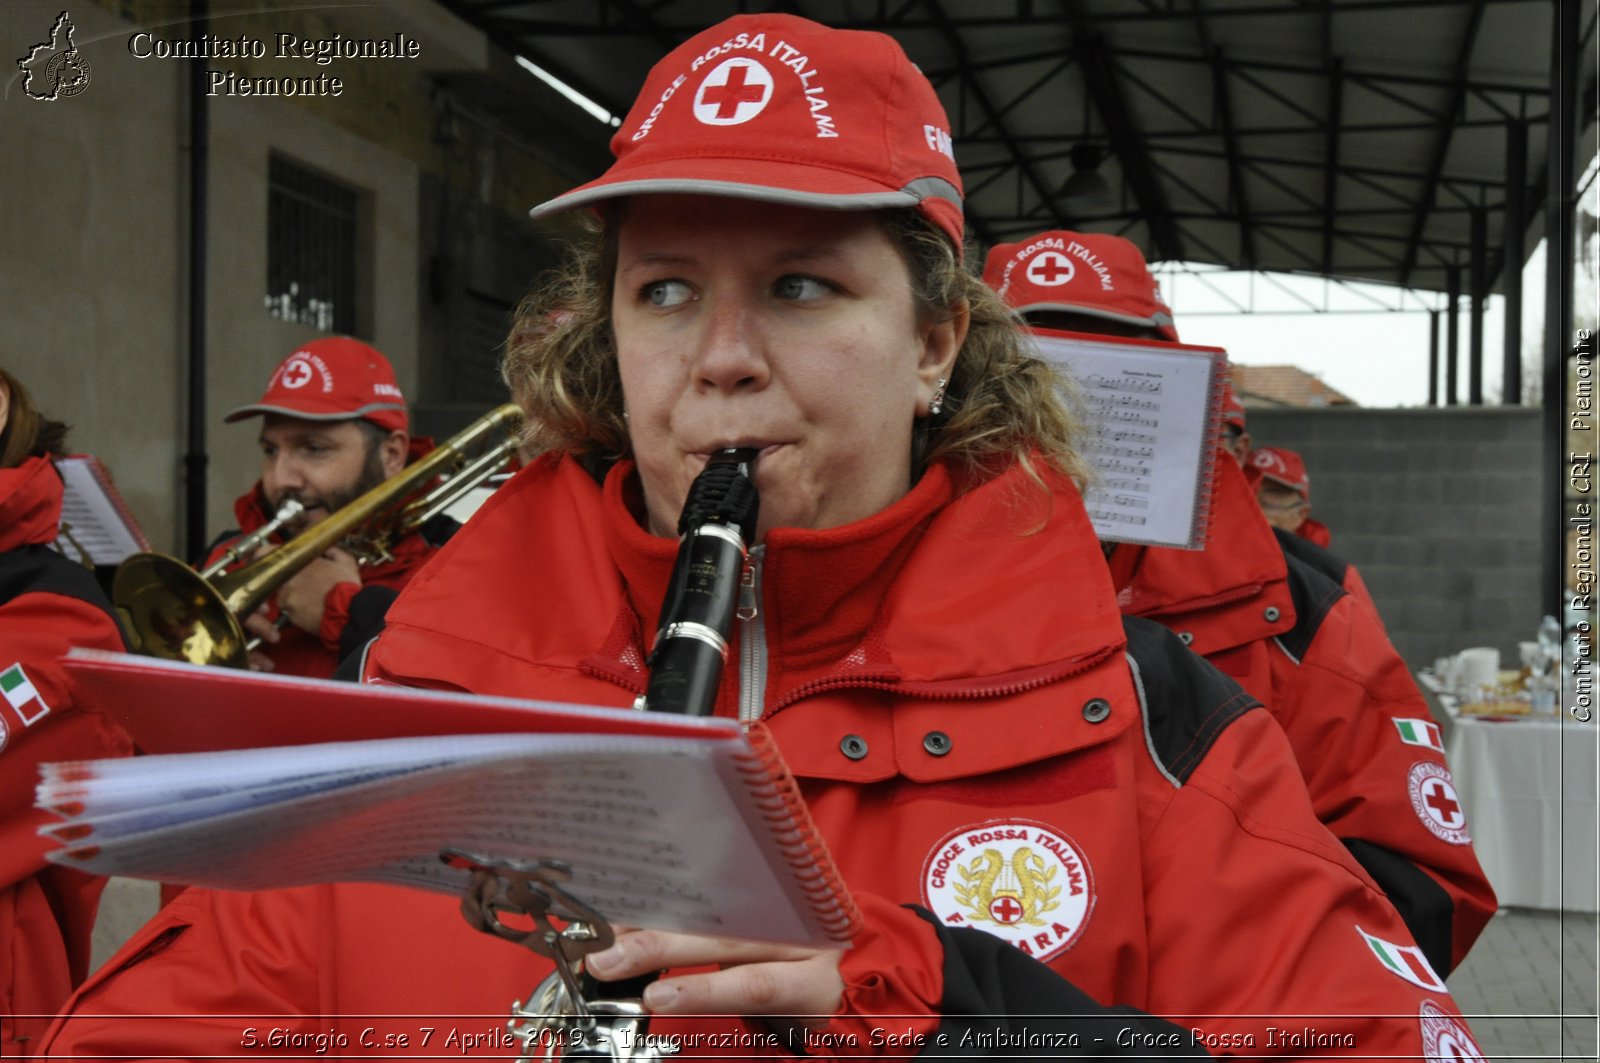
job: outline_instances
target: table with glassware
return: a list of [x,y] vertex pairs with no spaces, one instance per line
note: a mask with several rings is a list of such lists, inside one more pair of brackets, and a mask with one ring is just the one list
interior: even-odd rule
[[1464,701],[1434,670],[1421,672],[1418,680],[1437,705],[1451,772],[1476,852],[1501,906],[1591,912],[1597,911],[1597,749],[1600,727],[1555,713],[1493,712],[1493,705]]

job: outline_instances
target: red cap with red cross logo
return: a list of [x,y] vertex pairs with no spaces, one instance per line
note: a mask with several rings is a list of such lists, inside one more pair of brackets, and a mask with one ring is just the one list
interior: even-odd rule
[[224,419],[230,423],[253,415],[272,413],[316,421],[364,419],[385,430],[408,430],[407,406],[390,363],[381,353],[360,341],[344,337],[334,337],[309,342],[284,359],[274,371],[260,401],[231,410]]
[[1297,452],[1281,448],[1263,447],[1252,450],[1246,464],[1247,469],[1255,476],[1270,479],[1294,490],[1309,500],[1309,479],[1303,459]]
[[738,15],[692,37],[656,64],[611,145],[616,161],[603,176],[532,209],[533,218],[626,195],[680,193],[734,197],[826,209],[861,211],[901,207],[914,208],[944,231],[959,250],[963,239],[962,185],[954,157],[948,119],[934,89],[893,38],[878,32],[836,30],[795,15]]
[[1019,313],[1050,311],[1076,313],[1153,328],[1166,340],[1177,342],[1178,337],[1171,311],[1137,246],[1118,236],[1057,230],[1042,233],[1027,240],[993,247],[987,258],[982,279]]

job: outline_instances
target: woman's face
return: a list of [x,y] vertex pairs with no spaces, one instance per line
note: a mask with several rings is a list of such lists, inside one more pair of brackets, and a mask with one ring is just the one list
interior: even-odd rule
[[732,446],[760,448],[754,478],[761,495],[760,536],[770,527],[828,528],[859,520],[888,506],[909,491],[912,420],[926,412],[939,378],[946,377],[965,333],[965,316],[946,322],[918,322],[907,267],[891,238],[870,215],[699,196],[647,195],[628,200],[618,231],[618,260],[612,312],[631,443],[641,476],[651,532],[672,537],[690,485],[715,450]]

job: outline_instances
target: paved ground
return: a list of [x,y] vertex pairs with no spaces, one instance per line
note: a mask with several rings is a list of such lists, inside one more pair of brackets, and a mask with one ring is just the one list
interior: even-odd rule
[[1595,915],[1507,909],[1492,920],[1461,967],[1448,979],[1453,995],[1468,1019],[1488,1059],[1501,1063],[1525,1060],[1597,1060],[1597,923]]
[[[1600,987],[1597,983],[1597,921],[1594,915],[1510,909],[1493,919],[1463,965],[1449,978],[1449,985],[1488,1058],[1499,1063],[1539,1060],[1597,1061],[1597,1016]],[[116,879],[109,889],[96,933],[96,966],[155,909],[154,884]]]

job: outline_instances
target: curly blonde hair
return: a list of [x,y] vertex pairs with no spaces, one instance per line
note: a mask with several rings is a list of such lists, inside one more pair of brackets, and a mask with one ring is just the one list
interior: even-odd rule
[[[1017,463],[1038,481],[1035,462],[1043,462],[1082,484],[1088,469],[1078,450],[1079,418],[1072,412],[1071,385],[1054,367],[1034,355],[1019,322],[993,291],[966,269],[948,237],[912,210],[881,211],[877,216],[908,264],[918,318],[933,322],[959,313],[964,302],[971,319],[967,336],[953,366],[940,415],[918,419],[912,444],[914,476],[934,460],[949,463],[959,482],[978,483]],[[571,246],[565,264],[546,276],[518,306],[502,365],[502,375],[525,416],[524,454],[566,453],[604,463],[630,454],[610,312],[617,251],[614,219],[589,222],[586,240]]]

